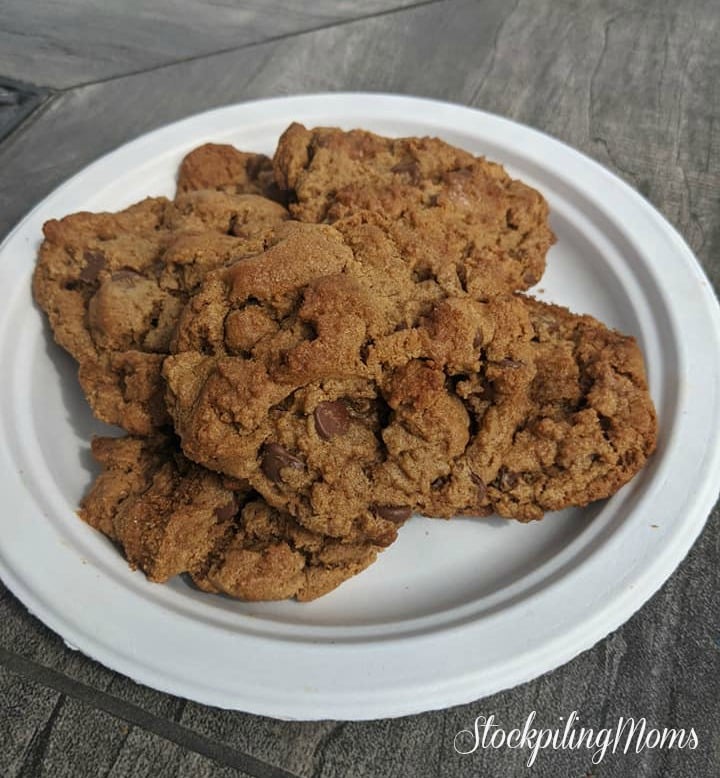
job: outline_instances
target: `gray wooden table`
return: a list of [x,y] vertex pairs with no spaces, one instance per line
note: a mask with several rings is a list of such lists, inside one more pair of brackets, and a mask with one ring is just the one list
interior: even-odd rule
[[[147,130],[199,111],[251,98],[328,90],[375,90],[436,97],[489,110],[549,132],[605,164],[646,196],[686,237],[717,288],[720,281],[720,13],[717,0],[611,0],[575,2],[568,0],[429,0],[314,1],[270,0],[203,4],[198,0],[130,0],[111,4],[109,0],[0,0],[0,238],[45,194],[96,157]],[[643,716],[659,727],[696,728],[698,748],[611,755],[595,767],[586,751],[543,751],[531,772],[541,776],[720,776],[720,536],[717,507],[703,534],[679,569],[645,607],[619,630],[565,666],[526,685],[465,706],[400,719],[360,723],[290,723],[215,709],[144,688],[69,649],[0,586],[0,776],[290,776],[525,776],[527,752],[487,749],[462,757],[453,751],[453,736],[480,715],[492,712],[507,727],[520,725],[533,709],[546,726],[577,709],[588,726],[613,727],[620,716]]]

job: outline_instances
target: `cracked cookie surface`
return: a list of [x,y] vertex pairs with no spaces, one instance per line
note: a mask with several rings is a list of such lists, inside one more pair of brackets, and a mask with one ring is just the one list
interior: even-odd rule
[[172,438],[160,435],[143,438],[102,438],[94,439],[91,450],[103,469],[81,504],[80,517],[121,547],[131,567],[140,568],[151,581],[163,582],[178,574],[188,574],[196,586],[207,592],[220,593],[246,600],[276,600],[292,597],[305,602],[327,593],[371,564],[380,549],[370,543],[344,543],[307,530],[285,513],[272,508],[244,482],[220,476],[186,460]]
[[[182,314],[164,373],[168,386],[168,405],[186,455],[212,469],[248,480],[272,504],[287,511],[311,529],[342,538],[369,538],[382,545],[394,539],[396,528],[412,511],[453,513],[460,500],[479,506],[483,480],[501,451],[511,444],[516,420],[525,407],[534,370],[530,360],[531,327],[522,301],[509,296],[482,303],[468,297],[447,297],[435,279],[417,279],[381,221],[371,216],[340,221],[333,227],[290,222],[278,230],[266,253],[210,274]],[[472,409],[458,393],[471,377],[480,375],[476,395],[493,386],[493,403]],[[453,474],[453,462],[464,455],[472,439],[478,452]]]
[[643,358],[635,339],[611,329],[592,317],[574,314],[565,308],[524,297],[534,334],[531,346],[536,373],[531,386],[529,411],[514,434],[512,445],[504,454],[501,469],[488,489],[494,510],[502,515],[528,520],[541,518],[544,512],[579,506],[611,496],[639,472],[656,447],[657,423],[655,409],[648,389]]
[[[614,494],[640,471],[656,447],[657,425],[655,409],[648,389],[642,355],[634,338],[620,334],[590,316],[575,314],[561,307],[519,295],[531,325],[530,361],[535,371],[523,406],[511,408],[514,426],[509,444],[502,449],[478,435],[472,437],[463,455],[456,460],[449,475],[437,486],[442,490],[454,488],[459,500],[453,501],[457,514],[493,513],[525,521],[541,519],[545,512],[586,505]],[[456,387],[473,418],[495,412],[495,383],[488,383],[486,376],[471,376]],[[482,478],[480,503],[466,500],[454,482],[466,482],[467,467]],[[450,518],[446,499],[432,505],[435,514]],[[475,463],[479,453],[486,468]]]
[[[656,420],[637,343],[590,318],[516,293],[539,280],[553,236],[547,224],[547,205],[539,192],[508,176],[502,167],[432,138],[387,139],[370,133],[291,125],[281,139],[274,159],[208,143],[190,152],[180,167],[176,199],[150,198],[119,213],[80,213],[48,222],[33,282],[34,297],[48,314],[56,340],[78,360],[80,382],[97,417],[149,438],[97,439],[92,451],[104,467],[82,505],[81,516],[120,546],[131,565],[155,582],[186,573],[201,590],[252,600],[319,597],[371,564],[413,512],[442,517],[497,514],[526,521],[612,495],[636,474],[656,446]],[[157,429],[173,422],[185,449]]]
[[163,198],[149,198],[118,213],[77,213],[44,224],[44,237],[33,279],[33,294],[47,315],[56,341],[79,362],[79,381],[97,418],[137,434],[146,434],[169,421],[164,404],[160,369],[179,313],[208,270],[262,251],[265,234],[289,215],[277,202],[252,194],[234,194],[212,190],[197,190],[179,194],[173,202]]
[[548,206],[541,194],[524,183],[511,178],[501,166],[434,138],[386,138],[361,130],[342,131],[336,128],[307,129],[295,122],[281,136],[274,158],[275,177],[282,191],[287,191],[292,216],[303,221],[332,223],[357,211],[368,210],[388,217],[396,241],[418,272],[437,277],[449,293],[467,292],[477,300],[528,288],[539,280],[545,268],[545,254],[555,239],[548,225]]
[[342,537],[393,538],[392,521],[405,519],[413,511],[439,516],[499,514],[524,520],[540,518],[543,513],[609,496],[638,471],[655,445],[655,416],[637,343],[590,318],[519,295],[478,302],[469,297],[447,297],[433,279],[418,281],[380,219],[354,217],[330,226],[289,223],[277,232],[266,253],[210,275],[181,316],[173,352],[165,363],[169,407],[187,455],[213,469],[247,479],[267,500],[315,530]]

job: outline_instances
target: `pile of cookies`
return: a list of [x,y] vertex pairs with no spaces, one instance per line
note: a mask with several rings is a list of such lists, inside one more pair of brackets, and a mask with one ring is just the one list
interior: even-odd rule
[[638,472],[655,447],[656,420],[636,342],[596,321],[521,294],[540,279],[551,243],[547,203],[537,191],[508,175],[502,167],[433,138],[388,139],[361,130],[313,129],[293,124],[282,134],[273,160],[215,143],[196,148],[182,160],[175,199],[149,198],[118,213],[77,213],[46,224],[33,284],[35,298],[48,316],[55,338],[79,363],[79,381],[96,416],[129,432],[125,437],[95,439],[91,450],[103,469],[81,505],[80,516],[120,546],[129,563],[157,582],[185,573],[199,589],[251,600],[319,597],[370,565],[413,513],[435,517],[499,515],[524,521],[610,496]]

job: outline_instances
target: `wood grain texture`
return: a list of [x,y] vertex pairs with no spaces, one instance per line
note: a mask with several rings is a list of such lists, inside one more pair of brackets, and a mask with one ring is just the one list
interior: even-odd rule
[[23,765],[31,764],[35,759],[40,744],[46,739],[49,731],[48,724],[57,708],[61,695],[55,691],[41,686],[0,667],[0,775],[8,777],[18,775]]
[[[81,715],[93,717],[96,713],[127,724],[121,724],[120,729],[124,735],[133,727],[151,737],[165,744],[157,746],[160,751],[173,751],[173,746],[178,746],[181,752],[198,755],[203,763],[207,761],[236,771],[240,775],[251,775],[257,778],[292,778],[292,774],[267,764],[261,760],[216,741],[212,741],[192,730],[181,726],[176,721],[186,701],[167,696],[176,705],[173,715],[159,715],[113,694],[109,694],[73,678],[69,674],[35,662],[17,653],[9,652],[0,646],[0,669],[35,686],[53,691],[58,695],[46,721],[34,728],[31,744],[22,752],[18,770],[23,775],[34,775],[52,759],[51,750],[64,736],[59,713],[68,709],[80,711]],[[100,748],[95,758],[113,760],[120,752],[120,746],[116,747],[117,734],[114,730],[109,733],[115,740]],[[83,739],[92,728],[77,724],[68,728]],[[93,774],[105,774],[111,768],[104,766]],[[8,710],[17,715],[18,705],[8,705]],[[64,746],[58,753],[62,754],[67,750]],[[85,774],[79,767],[76,774]],[[112,751],[113,757],[108,757],[107,751]],[[63,765],[68,761],[60,759]]]
[[[111,769],[107,774],[107,778],[125,778],[130,775],[134,778],[241,778],[249,774],[235,768],[221,765],[213,760],[156,737],[145,731],[134,728],[127,738]],[[268,778],[272,778],[272,774],[268,772]]]
[[0,141],[25,119],[45,99],[46,91],[15,83],[0,80]]
[[61,697],[54,709],[43,730],[43,738],[38,740],[35,749],[18,774],[18,778],[41,776],[51,776],[55,778],[74,778],[79,775],[105,775],[112,766],[129,732],[127,724],[112,717],[103,712],[68,698]]
[[[61,694],[41,684],[0,668],[0,774],[5,778],[75,778],[89,776],[148,778],[210,778],[249,778],[249,774],[235,766],[222,765],[216,760],[187,749],[92,706]],[[275,773],[270,769],[264,773],[265,778],[274,778]],[[262,778],[263,770],[252,775]]]
[[215,761],[186,749],[146,731],[136,729],[129,723],[71,698],[66,698],[49,731],[39,770],[26,775],[53,778],[77,778],[81,776],[151,776],[155,778],[172,778],[176,776],[235,776],[243,778],[249,775],[235,767],[222,766]]
[[52,87],[61,88],[145,70],[157,66],[309,30],[416,4],[419,0],[364,0],[360,3],[349,0],[315,0],[311,3],[299,3],[292,0],[245,0],[241,3],[196,0],[125,0],[121,3],[97,2],[93,0],[65,0],[61,3],[50,0],[1,0],[0,5],[0,75]]
[[[148,129],[203,109],[251,98],[323,90],[380,90],[425,95],[477,106],[541,128],[593,156],[642,192],[683,233],[717,286],[720,282],[720,31],[715,3],[705,0],[651,2],[522,0],[516,4],[455,0],[310,33],[81,88],[51,98],[27,125],[0,144],[0,235],[49,190],[102,153]],[[185,702],[139,686],[68,649],[4,591],[0,597],[0,646],[81,683],[86,690],[79,701],[112,717],[116,700],[137,724],[119,752],[111,739],[101,747],[117,756],[111,775],[155,774],[165,755],[190,776],[194,751],[204,760],[217,746],[218,764],[227,769],[233,754],[245,754],[300,776],[524,776],[527,753],[505,749],[458,756],[452,749],[453,736],[480,715],[494,714],[505,727],[520,725],[536,709],[540,725],[553,726],[575,709],[588,727],[614,726],[619,716],[645,716],[654,727],[695,727],[701,742],[695,751],[657,751],[609,756],[596,768],[586,752],[542,752],[532,774],[542,776],[612,776],[616,778],[715,778],[720,757],[720,514],[717,508],[685,562],[653,599],[618,631],[565,666],[533,682],[476,703],[398,720],[360,723],[282,722]],[[56,698],[27,695],[32,702],[26,729],[16,729],[15,759],[23,760],[25,745],[46,722]]]

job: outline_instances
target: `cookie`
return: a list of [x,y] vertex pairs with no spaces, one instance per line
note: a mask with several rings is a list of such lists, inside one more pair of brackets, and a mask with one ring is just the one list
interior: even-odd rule
[[243,152],[227,144],[206,143],[190,151],[182,160],[178,174],[177,187],[177,194],[200,190],[218,190],[236,194],[255,194],[274,199],[282,199],[274,178],[272,160],[265,155]]
[[187,455],[209,468],[248,480],[269,502],[315,530],[339,537],[369,537],[380,544],[393,518],[402,519],[414,511],[436,516],[498,514],[523,520],[611,495],[638,471],[655,445],[655,415],[645,380],[642,358],[635,342],[592,319],[521,296],[496,298],[484,303],[467,296],[447,297],[435,279],[418,280],[380,220],[355,217],[330,226],[290,223],[277,230],[266,253],[211,274],[181,315],[173,350],[165,365],[169,408]]
[[538,282],[545,268],[545,255],[555,239],[548,225],[548,206],[540,192],[509,176],[501,166],[452,146],[436,138],[386,138],[361,130],[344,131],[334,128],[308,129],[295,122],[282,134],[273,160],[276,180],[281,190],[287,191],[293,217],[308,222],[333,222],[364,209],[386,216],[403,253],[419,274],[442,279],[448,293],[467,293],[479,300],[528,288]]
[[[504,447],[478,434],[472,437],[463,455],[453,463],[450,474],[438,483],[438,498],[429,508],[433,515],[451,518],[453,503],[456,514],[481,515],[492,513],[524,521],[541,519],[545,512],[580,506],[611,496],[639,472],[656,447],[657,425],[655,410],[648,390],[642,355],[634,339],[616,332],[590,316],[576,315],[564,308],[519,295],[532,325],[531,358],[534,374],[525,403],[512,409],[514,428],[511,435],[503,435]],[[495,384],[478,373],[458,382],[456,389],[475,424],[496,412]],[[473,493],[469,487],[473,481],[477,490]]]
[[[210,274],[181,314],[172,350],[162,369],[168,385],[168,406],[187,456],[211,469],[250,481],[269,503],[288,512],[313,531],[353,540],[366,538],[383,545],[393,540],[398,527],[414,510],[425,512],[439,500],[438,485],[451,475],[454,460],[462,457],[472,437],[484,442],[490,460],[511,443],[518,416],[523,413],[534,371],[530,358],[532,330],[523,302],[510,296],[480,303],[467,295],[449,298],[435,279],[418,279],[380,220],[372,216],[338,221],[336,227],[289,222],[276,230],[265,253]],[[484,418],[472,418],[456,387],[473,374],[494,385],[494,404]],[[478,500],[479,478],[469,469],[461,486],[457,478],[442,492],[449,501],[444,510],[453,512],[460,498]],[[485,465],[479,455],[472,464]]]
[[267,232],[289,216],[282,205],[257,195],[200,190],[179,194],[175,201],[151,197],[118,213],[78,213],[46,222],[32,289],[37,302],[47,314],[56,341],[78,361],[80,383],[97,418],[137,434],[146,434],[170,421],[164,406],[160,367],[182,306],[210,269],[261,252]]
[[657,435],[656,413],[648,389],[643,358],[635,339],[610,329],[592,317],[573,314],[568,309],[524,297],[534,332],[532,347],[536,374],[530,390],[530,411],[518,427],[496,477],[488,486],[488,495],[494,510],[501,515],[527,520],[541,518],[544,512],[579,506],[611,496],[639,472],[656,447]]
[[92,452],[104,468],[80,506],[80,517],[120,546],[132,568],[140,568],[151,581],[163,582],[178,574],[188,574],[198,588],[208,592],[221,593],[245,600],[275,600],[293,597],[304,602],[327,593],[373,563],[379,549],[371,544],[345,544],[306,530],[289,516],[268,506],[245,482],[224,478],[188,461],[171,438],[161,435],[144,438],[100,438],[93,441]]

